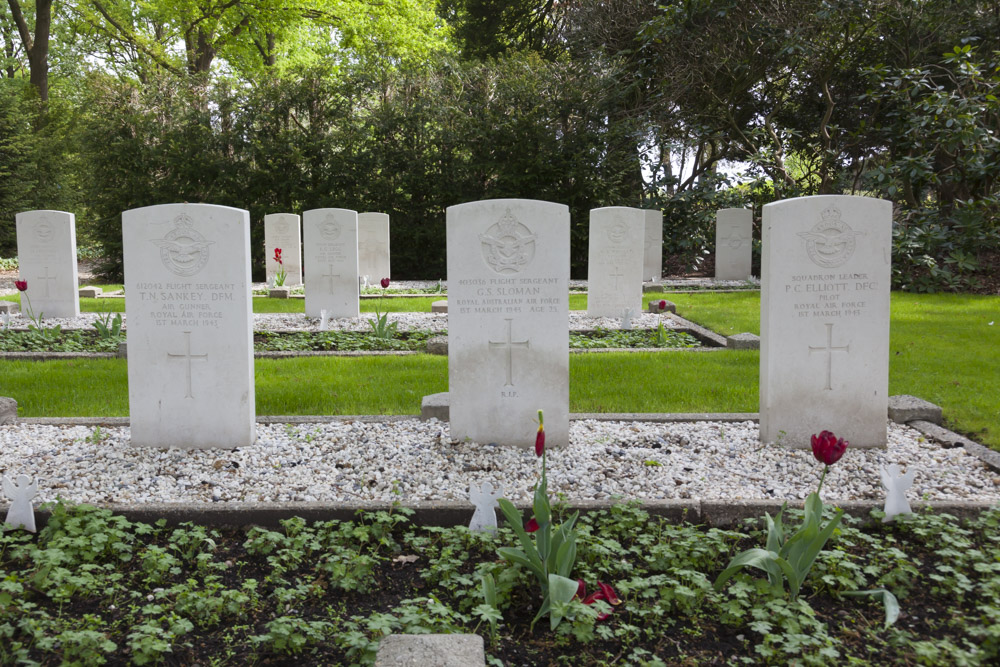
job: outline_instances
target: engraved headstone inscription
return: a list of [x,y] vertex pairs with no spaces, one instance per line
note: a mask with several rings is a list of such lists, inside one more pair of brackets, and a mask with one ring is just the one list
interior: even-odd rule
[[[286,275],[283,285],[288,287],[302,285],[302,275],[300,223],[300,217],[294,214],[280,213],[264,215],[266,264],[265,263],[267,281],[269,285],[280,268],[284,268]],[[281,249],[281,265],[275,260],[275,249]]]
[[620,317],[623,310],[628,309],[638,312],[642,305],[643,258],[646,229],[646,210],[626,207],[608,207],[591,210],[588,264],[588,302],[587,315],[594,317]]
[[43,315],[47,318],[72,318],[80,315],[76,238],[74,213],[48,210],[38,210],[19,213],[15,216],[20,279],[27,282],[26,299],[22,300],[21,312],[26,315],[29,301],[34,316]]
[[233,448],[250,445],[256,440],[250,263],[249,212],[229,207],[201,204],[167,204],[123,212],[124,273],[129,340],[128,363],[131,445],[141,447],[197,449],[210,448]]
[[321,310],[326,310],[330,318],[359,317],[358,248],[358,213],[352,210],[329,208],[305,211],[303,215],[303,229],[305,264],[305,314],[310,317],[319,317]]
[[810,435],[826,428],[858,447],[885,447],[887,440],[889,320],[892,205],[889,201],[857,196],[821,195],[777,202],[764,206],[761,296],[760,401],[760,435],[762,442],[781,442],[794,447],[809,447]]
[[447,249],[449,304],[449,381],[451,438],[528,447],[534,443],[539,408],[545,411],[547,442],[554,447],[568,444],[569,389],[568,314],[569,247],[569,214],[567,206],[542,201],[503,199],[460,204],[447,209]]
[[378,285],[381,278],[391,278],[390,269],[390,254],[389,215],[384,213],[366,212],[358,214],[359,276],[368,276],[370,285]]
[[749,209],[735,208],[717,210],[716,219],[716,236],[715,279],[720,280],[745,280],[751,276],[752,250],[752,213]]
[[643,281],[651,281],[656,282],[662,279],[663,215],[662,210],[645,210],[645,232],[643,270],[642,277]]

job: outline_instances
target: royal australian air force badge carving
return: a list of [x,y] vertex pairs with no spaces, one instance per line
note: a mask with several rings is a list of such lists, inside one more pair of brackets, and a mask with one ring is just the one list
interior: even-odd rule
[[536,235],[527,227],[516,219],[508,208],[500,220],[491,226],[480,236],[483,258],[490,267],[499,274],[506,275],[518,273],[528,266],[534,258]]

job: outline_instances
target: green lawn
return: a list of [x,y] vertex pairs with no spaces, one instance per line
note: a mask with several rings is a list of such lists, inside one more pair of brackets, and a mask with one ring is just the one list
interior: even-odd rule
[[[1000,403],[997,399],[1000,363],[1000,297],[940,294],[924,295],[893,293],[891,303],[890,394],[912,394],[943,406],[947,425],[1000,450]],[[681,352],[583,355],[571,356],[571,410],[575,412],[736,412],[757,411],[758,353],[725,351],[706,353]],[[281,360],[257,361],[257,414],[417,414],[422,395],[447,389],[446,359],[422,355],[403,358],[384,357]],[[124,361],[76,361],[41,363],[2,362],[0,387],[20,402],[22,416],[110,416],[127,414],[127,394]],[[759,293],[728,293],[646,294],[643,301],[664,297],[676,303],[680,315],[721,333],[759,332]],[[429,312],[432,297],[383,300],[383,305]],[[302,306],[302,300],[254,299],[257,303]],[[586,295],[570,295],[572,309],[585,309]],[[123,300],[104,300],[100,304],[122,304]],[[374,301],[364,300],[365,311],[374,307]],[[83,300],[85,307],[98,300]]]

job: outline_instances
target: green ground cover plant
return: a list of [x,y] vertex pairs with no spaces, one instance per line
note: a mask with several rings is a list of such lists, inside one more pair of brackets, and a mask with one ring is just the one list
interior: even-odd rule
[[[605,618],[609,605],[572,600],[559,608],[566,614],[554,630],[549,623],[530,624],[543,599],[532,571],[497,558],[497,550],[519,544],[509,527],[501,527],[496,536],[463,528],[418,527],[408,520],[409,510],[360,513],[354,521],[309,523],[293,517],[277,527],[215,528],[194,524],[139,523],[90,506],[55,505],[49,523],[36,535],[0,528],[0,661],[4,664],[281,664],[371,665],[381,637],[391,633],[478,633],[484,637],[490,665],[831,665],[986,665],[1000,659],[1000,508],[968,521],[921,511],[882,525],[878,509],[863,520],[845,515],[804,580],[797,599],[776,591],[762,574],[741,570],[717,590],[711,584],[740,549],[764,541],[765,531],[756,519],[732,529],[674,524],[627,504],[581,516],[576,524],[575,577],[611,584],[622,602]],[[883,587],[899,598],[899,620],[887,627],[879,601],[846,596],[852,590]],[[554,521],[567,518],[565,508],[554,506]],[[487,576],[495,583],[491,592],[481,585]],[[789,510],[790,520],[801,520],[801,511]]]

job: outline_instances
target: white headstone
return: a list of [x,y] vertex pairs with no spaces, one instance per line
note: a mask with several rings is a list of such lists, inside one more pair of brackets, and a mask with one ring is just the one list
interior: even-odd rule
[[478,489],[474,486],[470,486],[470,501],[474,504],[475,508],[469,527],[470,531],[482,531],[495,533],[497,529],[497,522],[494,508],[498,506],[497,500],[503,495],[503,487],[495,491],[491,483],[487,480]]
[[594,317],[619,317],[625,308],[640,311],[642,304],[643,258],[646,229],[646,210],[626,207],[608,207],[590,210],[590,221],[588,269],[588,302],[587,315]]
[[305,258],[305,315],[318,318],[321,310],[327,310],[330,318],[359,317],[358,226],[358,214],[351,210],[330,208],[305,211],[303,215],[304,248]]
[[906,496],[906,490],[912,486],[916,472],[911,470],[902,475],[899,464],[894,463],[886,467],[880,467],[880,474],[882,482],[887,494],[884,510],[883,522],[891,521],[898,515],[912,512]]
[[370,285],[378,285],[382,278],[391,278],[390,267],[390,248],[389,215],[383,213],[367,212],[358,214],[359,275],[368,277]]
[[256,439],[250,262],[250,220],[246,210],[203,204],[167,204],[123,212],[124,269],[128,334],[128,365],[131,441],[133,446],[192,448],[232,448],[251,445]]
[[[277,273],[280,267],[284,268],[286,276],[283,286],[296,286],[302,284],[302,271],[300,231],[300,216],[293,214],[282,213],[264,215],[266,263],[265,265],[268,284],[272,284],[272,280]],[[281,248],[281,265],[275,259],[275,248]]]
[[719,280],[745,280],[751,276],[752,252],[752,211],[740,208],[730,208],[717,211],[715,271],[715,277]]
[[539,408],[545,412],[547,441],[554,448],[568,443],[569,389],[569,324],[568,320],[569,242],[569,211],[565,205],[533,200],[503,199],[462,204],[447,208],[447,242],[449,321],[449,381],[451,437],[457,440],[468,438],[484,444],[492,442],[528,447],[534,444]]
[[20,279],[28,282],[27,299],[22,297],[21,312],[28,316],[28,302],[35,317],[43,315],[48,318],[72,318],[80,315],[76,239],[74,214],[60,211],[38,210],[16,214],[16,231]]
[[764,207],[761,300],[760,383],[760,430],[762,442],[780,441],[794,447],[809,447],[811,434],[828,429],[857,447],[884,447],[887,441],[889,320],[892,204],[888,201],[854,196],[823,195],[775,202]]
[[645,210],[645,232],[644,249],[643,272],[642,277],[644,281],[659,281],[662,277],[662,271],[663,259],[662,255],[663,241],[663,214],[661,210]]
[[36,532],[36,527],[32,500],[37,493],[37,480],[33,481],[28,475],[21,474],[17,478],[16,483],[12,481],[6,476],[2,476],[2,484],[4,493],[11,501],[5,521],[9,525],[16,528],[21,528],[32,533]]

